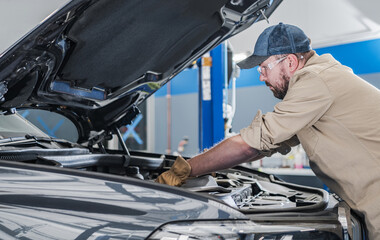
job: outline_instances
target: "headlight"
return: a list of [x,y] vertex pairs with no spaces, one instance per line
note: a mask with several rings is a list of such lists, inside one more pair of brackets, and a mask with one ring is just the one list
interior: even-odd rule
[[323,224],[305,223],[294,225],[289,224],[277,225],[267,225],[257,224],[248,220],[227,220],[225,221],[195,221],[175,222],[164,225],[157,229],[148,239],[155,240],[197,240],[201,239],[218,240],[222,239],[227,240],[251,240],[255,239],[266,240],[275,240],[312,239],[341,239],[341,229],[338,225],[329,223]]

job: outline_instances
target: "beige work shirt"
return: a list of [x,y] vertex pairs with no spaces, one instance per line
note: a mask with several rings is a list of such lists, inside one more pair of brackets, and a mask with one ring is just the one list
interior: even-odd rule
[[314,54],[302,69],[298,70],[290,80],[288,92],[283,100],[274,107],[274,111],[262,115],[260,110],[249,127],[240,130],[243,140],[253,148],[264,151],[270,151],[279,147],[284,142],[297,135],[310,160],[310,166],[317,176],[334,192],[347,202],[351,208],[360,212],[364,215],[369,233],[371,239],[380,239],[380,91],[354,74],[351,69],[342,65],[329,54],[321,55]]

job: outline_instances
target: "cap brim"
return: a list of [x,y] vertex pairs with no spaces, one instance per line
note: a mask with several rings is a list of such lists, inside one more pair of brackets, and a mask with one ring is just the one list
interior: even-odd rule
[[259,65],[260,64],[270,57],[271,56],[263,56],[251,55],[251,56],[242,61],[236,64],[242,69],[249,69]]

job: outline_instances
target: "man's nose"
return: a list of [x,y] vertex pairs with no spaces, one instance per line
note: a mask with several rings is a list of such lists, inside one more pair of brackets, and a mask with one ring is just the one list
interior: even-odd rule
[[263,82],[267,81],[266,80],[266,77],[262,74],[259,75],[259,80]]

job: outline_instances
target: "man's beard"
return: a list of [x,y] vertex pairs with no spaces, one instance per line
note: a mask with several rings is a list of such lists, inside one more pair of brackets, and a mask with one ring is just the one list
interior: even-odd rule
[[281,86],[278,87],[272,86],[273,90],[272,91],[275,97],[282,100],[285,96],[287,94],[289,83],[290,77],[284,74],[283,72],[282,77],[283,81]]

